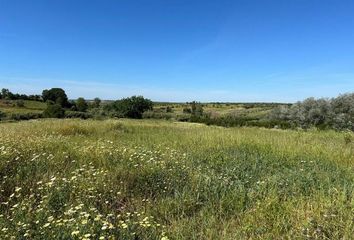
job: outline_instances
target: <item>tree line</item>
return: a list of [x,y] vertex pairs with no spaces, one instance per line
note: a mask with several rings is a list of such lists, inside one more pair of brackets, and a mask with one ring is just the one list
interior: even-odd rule
[[26,100],[41,101],[41,95],[30,95],[15,93],[13,93],[7,89],[3,88],[0,93],[0,99],[11,100]]
[[[45,102],[47,106],[43,113],[43,116],[36,116],[36,118],[40,117],[57,118],[69,117],[89,118],[94,116],[106,116],[119,117],[138,118],[142,118],[144,112],[153,108],[153,103],[152,101],[141,96],[134,96],[107,103],[102,106],[102,102],[100,98],[95,97],[92,101],[88,101],[81,97],[75,100],[69,100],[65,91],[61,88],[52,88],[43,90],[42,95],[32,95],[28,96],[24,94],[14,94],[7,89],[2,89],[0,99],[9,100],[17,100],[16,102],[22,104],[17,104],[18,107],[24,107],[23,100],[29,100]],[[5,116],[2,112],[0,117]]]
[[[209,113],[204,111],[203,104],[195,101],[186,104],[183,110],[182,116],[177,116],[175,120],[184,121],[199,122],[213,125],[217,125],[229,127],[236,126],[251,126],[289,128],[300,128],[305,129],[313,127],[321,129],[330,129],[343,130],[348,129],[354,131],[354,93],[350,93],[340,95],[334,98],[308,98],[293,104],[278,104],[272,103],[272,110],[265,116],[260,118],[247,116],[225,115],[214,117]],[[31,116],[21,116],[25,119],[30,118],[48,117],[61,118],[65,117],[74,118],[106,117],[149,118],[171,118],[173,110],[169,105],[164,109],[165,113],[153,110],[153,102],[141,96],[134,96],[104,103],[98,98],[88,101],[81,97],[75,100],[69,100],[65,91],[60,88],[44,89],[41,95],[35,95],[15,94],[6,89],[2,89],[0,95],[0,99],[9,100],[16,100],[17,107],[22,107],[25,105],[22,101],[27,100],[40,101],[45,102],[47,106],[42,115],[34,114]],[[254,105],[259,108],[260,104],[252,103],[252,105],[244,105],[246,110]],[[0,113],[0,118],[4,118],[4,113]],[[20,115],[18,118],[22,119]]]

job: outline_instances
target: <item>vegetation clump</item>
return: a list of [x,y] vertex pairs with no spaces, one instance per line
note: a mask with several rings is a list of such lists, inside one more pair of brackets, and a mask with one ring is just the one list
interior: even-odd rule
[[88,105],[85,99],[81,97],[79,98],[78,98],[75,104],[76,106],[77,111],[84,112],[86,112],[88,108]]
[[340,130],[348,129],[354,131],[354,93],[351,94],[346,94],[330,99],[320,98],[322,99],[308,98],[301,102],[298,102],[291,106],[282,106],[274,109],[269,116],[271,119],[276,120],[286,121],[296,127],[306,128],[315,127],[322,129],[329,128]]
[[105,106],[105,110],[109,112],[112,116],[119,117],[124,117],[140,119],[142,118],[144,112],[148,110],[152,110],[153,106],[153,102],[152,101],[141,96],[133,96],[129,98],[124,98],[120,100],[114,102]]
[[68,107],[69,105],[68,98],[64,90],[60,88],[52,88],[48,90],[43,90],[42,94],[42,98],[44,102],[50,101],[59,105],[62,107]]
[[45,108],[44,114],[43,112],[44,117],[51,118],[63,118],[65,115],[65,111],[62,107],[61,105],[57,104],[48,104],[46,110]]

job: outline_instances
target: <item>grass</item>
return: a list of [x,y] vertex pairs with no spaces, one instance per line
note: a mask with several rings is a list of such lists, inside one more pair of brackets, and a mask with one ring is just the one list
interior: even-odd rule
[[[208,103],[204,103],[203,106],[204,112],[213,115],[221,116],[230,115],[234,115],[242,117],[263,117],[272,109],[277,105],[269,104],[255,104],[247,108],[247,104],[237,103],[222,103],[218,104]],[[184,108],[190,108],[189,104],[178,103],[172,104],[174,103],[156,103],[154,109],[157,112],[161,111],[164,112],[167,106],[171,107],[174,115],[182,114]]]
[[7,114],[17,114],[36,113],[42,113],[45,108],[46,108],[46,104],[42,102],[37,101],[33,101],[27,100],[23,101],[24,103],[24,107],[17,107],[16,105],[16,101],[10,100],[0,100],[0,111],[1,111]]
[[37,120],[14,123],[4,123],[0,125],[0,179],[1,183],[0,202],[0,239],[15,239],[351,239],[354,233],[354,201],[353,197],[354,183],[354,137],[352,133],[340,133],[332,131],[297,131],[254,128],[230,128],[212,127],[199,124],[150,120]]

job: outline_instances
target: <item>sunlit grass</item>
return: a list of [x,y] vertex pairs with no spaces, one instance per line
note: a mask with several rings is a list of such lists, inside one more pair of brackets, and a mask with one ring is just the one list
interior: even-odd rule
[[84,120],[41,120],[13,123],[0,124],[0,179],[1,183],[0,204],[0,239],[197,239],[351,239],[353,235],[354,202],[353,198],[354,182],[353,162],[354,158],[354,137],[352,133],[340,133],[332,131],[286,131],[254,128],[232,128],[210,127],[200,124],[147,120],[108,120],[104,121]]

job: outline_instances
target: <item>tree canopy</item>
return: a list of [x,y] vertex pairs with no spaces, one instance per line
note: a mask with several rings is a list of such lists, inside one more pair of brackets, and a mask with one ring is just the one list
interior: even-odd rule
[[77,110],[81,112],[85,112],[88,108],[88,105],[84,98],[80,97],[81,98],[78,98],[76,102],[76,106]]
[[60,88],[52,88],[48,90],[43,90],[42,95],[42,97],[45,102],[47,101],[51,101],[58,104],[63,107],[68,107],[69,105],[68,98],[64,90]]
[[120,117],[137,118],[142,118],[143,113],[148,110],[152,110],[153,104],[151,100],[147,99],[142,96],[133,96],[131,97],[122,99],[114,102],[105,106],[105,109],[111,112],[115,113],[115,115]]

